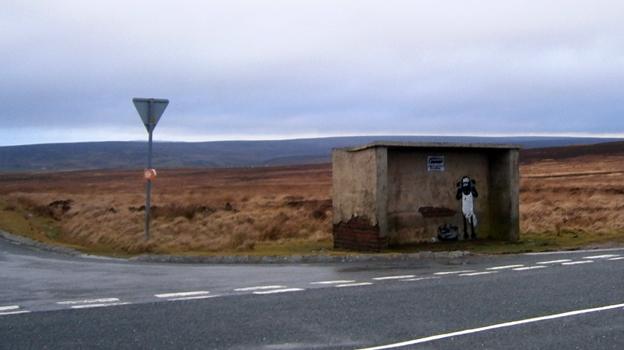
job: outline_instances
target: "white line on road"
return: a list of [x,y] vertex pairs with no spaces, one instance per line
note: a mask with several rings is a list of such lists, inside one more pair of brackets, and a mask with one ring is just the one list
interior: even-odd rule
[[265,285],[267,286],[263,286],[247,287],[234,289],[234,291],[254,291],[258,290],[277,289],[281,289],[286,288],[286,286],[278,285]]
[[435,335],[402,342],[360,349],[361,350],[377,350],[390,349],[425,343],[448,338],[487,331],[496,329],[549,320],[567,317],[596,312],[622,308],[624,308],[624,304],[614,304],[600,307],[578,310],[538,317],[508,322],[470,329]]
[[317,285],[326,285],[337,284],[352,283],[356,281],[354,280],[334,280],[330,281],[324,281],[310,282],[310,284]]
[[558,260],[553,260],[547,261],[537,262],[537,264],[554,264],[566,262],[573,261],[570,259],[560,259]]
[[600,252],[619,251],[623,251],[624,249],[624,248],[606,248],[602,249],[590,249],[582,250],[564,251],[544,252],[524,253],[525,255],[534,256],[545,255],[566,254],[592,253]]
[[213,298],[221,296],[219,295],[199,295],[197,296],[180,297],[178,298],[166,299],[169,301],[176,301],[191,300],[195,300]]
[[334,286],[338,288],[349,287],[366,286],[373,285],[373,283],[369,282],[362,282],[358,283],[355,283],[341,284]]
[[21,307],[18,305],[12,305],[8,306],[0,306],[0,312],[5,311],[9,311],[18,309]]
[[479,272],[469,273],[459,274],[459,276],[475,276],[491,274],[498,273],[498,271],[485,271],[483,272]]
[[24,310],[18,310],[18,311],[0,312],[0,316],[11,315],[22,314],[29,313],[32,311]]
[[519,264],[515,265],[512,265],[498,266],[487,268],[485,269],[488,270],[497,270],[510,269],[519,267],[523,267],[525,265]]
[[389,276],[379,277],[371,278],[374,280],[388,280],[401,279],[412,278],[416,276],[414,275],[399,275],[395,276]]
[[110,261],[124,261],[124,259],[114,258],[110,257],[93,255],[86,254],[82,254],[78,257],[89,259],[105,260]]
[[188,296],[205,295],[211,293],[208,291],[192,291],[188,292],[183,292],[171,293],[155,294],[154,296],[158,298],[167,298],[184,297]]
[[618,257],[621,255],[615,254],[604,254],[606,255],[601,255],[591,256],[583,257],[583,259],[602,259]]
[[285,289],[279,289],[263,291],[256,291],[252,293],[255,294],[262,295],[267,294],[282,293],[299,291],[303,291],[306,289],[298,288],[287,288]]
[[548,266],[540,265],[535,265],[537,266],[532,266],[516,268],[515,268],[511,270],[518,271],[522,271],[536,269],[546,268]]
[[436,279],[440,279],[440,277],[417,277],[419,278],[413,278],[400,280],[404,282],[417,281],[425,280]]
[[583,264],[592,263],[595,261],[591,260],[585,260],[581,261],[577,261],[565,262],[560,265],[572,265]]
[[73,300],[57,302],[57,304],[62,305],[86,304],[93,304],[106,303],[117,302],[120,300],[117,298],[101,298],[97,299],[93,299]]
[[624,259],[624,257],[617,257],[613,258],[607,259],[611,261],[622,260]]
[[74,309],[96,308],[102,307],[115,306],[131,304],[128,302],[115,302],[113,303],[104,303],[94,304],[76,305],[72,305],[71,308]]
[[457,274],[466,273],[475,272],[475,270],[461,270],[457,271],[449,271],[437,272],[433,274],[435,275],[444,275]]

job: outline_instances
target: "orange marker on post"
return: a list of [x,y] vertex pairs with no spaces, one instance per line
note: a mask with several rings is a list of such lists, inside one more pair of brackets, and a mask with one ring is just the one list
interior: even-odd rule
[[155,169],[151,168],[152,169],[144,169],[144,179],[147,181],[153,181],[156,179],[157,175],[157,173]]

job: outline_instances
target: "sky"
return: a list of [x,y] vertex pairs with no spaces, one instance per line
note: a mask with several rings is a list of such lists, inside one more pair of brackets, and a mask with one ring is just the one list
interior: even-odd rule
[[53,1],[3,0],[0,21],[0,145],[109,140],[144,140],[147,134],[132,104],[132,97],[168,98],[171,102],[155,131],[155,140],[182,141],[295,138],[346,135],[553,135],[624,136],[624,1],[537,1],[499,0],[417,1],[318,0],[138,1]]

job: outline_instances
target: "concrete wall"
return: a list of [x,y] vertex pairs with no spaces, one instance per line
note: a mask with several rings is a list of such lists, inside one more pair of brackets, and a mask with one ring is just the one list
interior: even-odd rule
[[[461,234],[463,230],[463,220],[460,201],[456,199],[457,183],[463,176],[469,176],[475,180],[479,196],[475,202],[475,212],[479,221],[477,232],[479,238],[517,240],[519,233],[519,220],[518,199],[519,194],[518,149],[448,148],[388,147],[369,147],[354,151],[339,149],[333,151],[333,219],[334,247],[341,248],[378,251],[391,243],[405,243],[431,240],[436,235],[439,225],[450,224],[457,226]],[[427,156],[445,156],[445,171],[427,171]]]
[[367,219],[371,225],[376,226],[377,224],[376,206],[377,166],[375,149],[372,148],[358,152],[349,152],[341,150],[335,150],[332,155],[332,187],[333,209],[333,224],[349,221],[353,217],[362,217]]
[[[474,150],[453,151],[441,149],[405,149],[389,149],[388,160],[388,214],[389,230],[392,243],[406,243],[430,240],[437,235],[438,227],[443,224],[452,224],[462,229],[461,201],[456,199],[457,183],[463,176],[469,176],[476,181],[476,187],[479,195],[475,202],[475,210],[479,223],[478,232],[480,237],[486,237],[489,233],[490,222],[489,201],[489,164],[487,154]],[[427,156],[445,156],[445,171],[427,171]]]
[[494,152],[490,153],[490,176],[491,180],[490,187],[491,191],[490,202],[492,221],[490,237],[496,239],[514,241],[518,241],[520,232],[519,223],[519,166],[518,162],[519,154],[519,150],[510,150]]
[[385,186],[385,180],[379,181],[379,176],[383,178],[386,160],[383,156],[386,152],[377,148],[372,148],[356,152],[350,152],[342,150],[334,150],[332,154],[332,186],[334,247],[340,248],[377,251],[386,246],[385,234],[380,231],[380,226],[385,227],[385,188],[379,191],[378,186]]

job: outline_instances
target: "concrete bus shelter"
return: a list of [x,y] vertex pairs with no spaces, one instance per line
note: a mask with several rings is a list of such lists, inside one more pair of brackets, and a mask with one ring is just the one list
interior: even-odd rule
[[476,228],[477,237],[513,241],[519,239],[519,179],[518,158],[520,146],[495,144],[423,143],[401,142],[375,142],[357,147],[334,149],[332,155],[333,237],[335,248],[359,250],[378,251],[389,245],[430,241],[437,236],[440,227],[456,226],[463,238],[463,222],[465,217],[458,187],[463,177],[467,176],[473,180],[478,194],[473,203],[477,223]]

